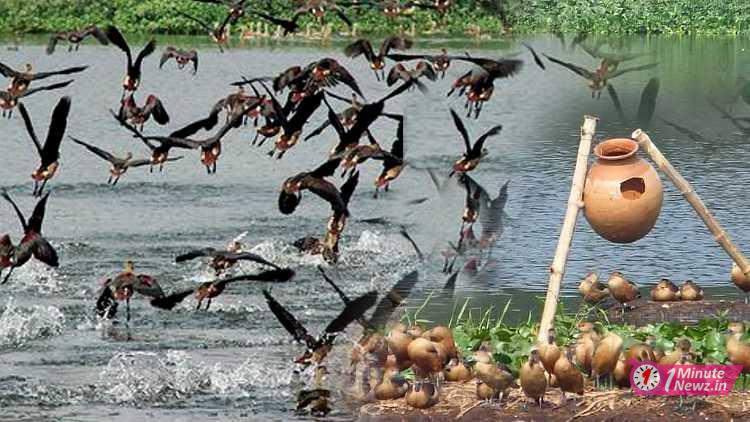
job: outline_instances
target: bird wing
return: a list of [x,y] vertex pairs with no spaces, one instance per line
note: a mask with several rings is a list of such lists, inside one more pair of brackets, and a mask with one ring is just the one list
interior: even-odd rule
[[375,59],[374,51],[370,42],[366,39],[359,39],[346,46],[344,50],[344,54],[348,57],[352,57],[353,58],[358,56],[364,54],[367,60],[371,62]]
[[316,341],[308,332],[302,324],[286,309],[272,296],[268,290],[262,290],[270,309],[282,325],[293,337],[296,341],[305,343],[309,347],[313,347]]
[[139,53],[135,61],[134,67],[140,70],[142,61],[148,56],[154,52],[156,47],[156,41],[152,38],[146,45]]
[[330,203],[334,213],[341,215],[349,215],[346,204],[337,188],[331,183],[325,180],[312,177],[307,177],[303,180],[302,187],[309,190],[321,198]]
[[403,37],[393,36],[385,39],[381,45],[380,52],[380,57],[386,57],[391,49],[401,50],[405,50],[411,48],[413,43],[411,39]]
[[613,84],[608,84],[607,89],[609,95],[617,112],[620,118],[623,122],[627,122],[628,120],[622,108],[621,101],[620,103],[619,97]]
[[171,294],[169,295],[155,298],[150,301],[151,305],[160,309],[168,310],[172,310],[176,305],[182,302],[185,298],[194,293],[195,289],[191,289]]
[[350,304],[351,300],[333,281],[325,272],[322,266],[317,266],[318,269],[324,279],[328,284],[332,286],[344,303],[345,304]]
[[185,254],[180,255],[175,258],[175,262],[178,263],[186,261],[192,260],[199,257],[214,256],[217,252],[217,250],[213,248],[204,248],[202,249],[194,250],[189,252]]
[[275,78],[273,80],[272,86],[274,90],[278,92],[282,90],[294,79],[301,73],[302,69],[300,66],[294,66],[287,69],[280,74]]
[[127,57],[128,62],[128,66],[132,66],[132,57],[130,48],[127,42],[124,38],[121,32],[114,26],[109,26],[106,30],[106,35],[109,41],[111,42],[125,53]]
[[495,135],[499,134],[502,129],[502,125],[496,125],[488,130],[482,135],[478,138],[473,147],[472,150],[473,155],[480,156],[483,148],[483,145],[488,138]]
[[153,95],[148,95],[144,109],[144,114],[152,114],[156,122],[162,125],[169,124],[170,118],[163,104],[159,98]]
[[327,334],[334,334],[345,330],[348,325],[360,318],[375,304],[378,295],[376,291],[370,291],[346,304],[344,310],[325,328],[324,332]]
[[10,203],[16,213],[17,217],[18,217],[23,229],[25,234],[28,230],[27,222],[23,214],[16,204],[5,190],[3,189],[0,194],[4,199]]
[[386,81],[389,87],[393,85],[399,80],[410,81],[410,76],[408,72],[404,67],[404,66],[399,63],[392,67],[387,76]]
[[67,125],[67,120],[71,105],[70,97],[64,95],[60,100],[53,111],[47,137],[42,150],[42,165],[47,166],[55,162],[59,159],[59,150]]
[[64,39],[64,36],[60,33],[53,33],[49,38],[46,49],[46,54],[50,55],[53,54],[56,47],[57,43],[59,40]]
[[651,78],[643,90],[641,96],[636,119],[639,127],[645,128],[649,126],[652,120],[656,106],[656,100],[659,92],[660,82],[658,78]]
[[108,45],[109,41],[107,36],[104,32],[100,30],[98,26],[92,25],[84,29],[81,33],[81,37],[84,38],[88,36],[93,36],[100,44],[104,45]]
[[335,6],[334,11],[339,18],[343,21],[351,28],[353,27],[353,23],[352,22],[344,12],[341,8]]
[[450,111],[454,124],[461,135],[464,141],[466,153],[470,153],[472,149],[471,144],[468,133],[461,119],[456,112],[451,108]]
[[344,202],[348,206],[350,199],[354,192],[358,183],[359,179],[359,170],[347,179],[347,180],[342,186],[340,190],[340,195]]
[[300,15],[294,15],[293,19],[289,20],[278,18],[261,12],[255,11],[250,11],[250,13],[269,21],[270,22],[283,28],[284,30],[284,35],[296,32],[299,28],[297,21]]
[[25,124],[28,133],[35,146],[40,157],[41,158],[43,154],[43,149],[41,143],[40,143],[33,127],[33,124],[29,115],[23,103],[19,103],[18,107]]
[[288,268],[281,268],[277,269],[265,271],[258,274],[246,274],[234,277],[223,279],[218,282],[226,284],[238,281],[248,281],[271,282],[286,282],[290,280],[294,277],[295,273],[294,271]]
[[531,53],[533,57],[535,62],[542,70],[546,70],[546,67],[537,53],[529,44],[523,43],[523,44]]
[[612,79],[614,78],[630,72],[639,71],[650,69],[656,67],[659,63],[651,63],[643,65],[629,68],[619,69],[614,72],[610,73],[607,77],[607,79]]
[[175,48],[171,46],[167,46],[164,51],[160,59],[159,66],[160,70],[166,62],[171,58],[175,57],[177,52],[176,48]]
[[240,260],[251,261],[260,264],[272,267],[276,269],[280,269],[280,267],[257,254],[249,252],[232,253],[226,252],[217,252],[220,256],[233,260]]
[[408,296],[413,288],[419,280],[419,276],[417,271],[412,271],[406,275],[394,285],[376,307],[369,321],[370,326],[380,327],[384,326],[389,320],[391,316],[396,309]]
[[304,97],[299,103],[295,112],[287,122],[287,126],[293,131],[301,130],[308,120],[318,108],[320,105],[324,96],[324,91],[320,91],[313,95]]
[[355,79],[349,71],[337,62],[335,60],[331,59],[333,63],[332,64],[330,76],[325,83],[330,83],[330,79],[332,79],[336,82],[341,82],[348,86],[361,97],[365,98],[357,83]]
[[78,66],[74,67],[66,68],[59,70],[47,72],[39,72],[34,74],[33,79],[37,80],[46,78],[52,76],[56,75],[71,74],[81,72],[87,69],[89,66]]
[[434,69],[432,65],[425,61],[421,61],[416,65],[415,69],[417,77],[424,76],[432,81],[436,81],[438,76]]
[[0,62],[0,74],[8,78],[13,78],[17,77],[21,75],[21,73]]
[[59,267],[59,258],[57,253],[53,246],[43,237],[41,235],[37,235],[32,242],[30,246],[32,254],[36,259],[52,267]]
[[184,139],[189,137],[193,135],[202,129],[205,130],[210,130],[218,121],[218,116],[214,114],[210,114],[209,117],[193,122],[173,132],[169,136],[172,138],[180,138]]
[[154,278],[150,276],[146,275],[138,275],[134,284],[133,285],[133,290],[138,293],[145,296],[153,298],[159,298],[165,296],[163,290]]
[[331,124],[330,120],[326,120],[318,127],[309,133],[304,139],[306,141],[321,134],[327,127],[331,125]]
[[340,163],[340,159],[336,158],[337,159],[332,159],[327,161],[311,172],[310,175],[314,178],[321,179],[325,177],[329,177],[334,175],[336,169]]
[[426,55],[402,54],[387,54],[384,56],[397,62],[415,60],[420,59],[424,59],[430,61],[434,60],[433,56]]
[[91,152],[105,160],[109,161],[111,163],[118,161],[116,157],[110,153],[100,148],[82,141],[74,137],[69,136],[72,142],[79,144],[87,149]]
[[44,91],[53,90],[65,87],[72,83],[74,80],[68,80],[63,82],[47,85],[40,87],[36,87],[28,89],[19,95],[18,94],[18,98],[21,98],[29,96],[37,92]]
[[457,278],[459,274],[459,271],[457,271],[451,275],[446,281],[443,287],[443,292],[450,293],[451,297],[452,296],[454,291],[455,291],[455,285]]
[[575,73],[587,79],[591,79],[594,77],[594,73],[586,69],[574,64],[562,61],[548,55],[543,54],[547,59],[570,70]]

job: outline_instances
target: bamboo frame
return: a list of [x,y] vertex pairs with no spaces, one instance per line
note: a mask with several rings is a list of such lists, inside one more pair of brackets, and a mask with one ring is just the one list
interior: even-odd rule
[[671,164],[653,143],[648,135],[639,128],[632,133],[631,137],[638,142],[641,149],[648,153],[651,159],[658,167],[671,181],[675,185],[705,224],[715,239],[731,258],[740,268],[742,272],[746,277],[750,278],[750,262],[742,253],[719,223],[713,216],[700,198],[695,192],[690,184]]
[[588,162],[594,135],[596,129],[597,117],[586,115],[581,129],[578,153],[567,208],[553,262],[550,268],[550,274],[545,302],[538,335],[538,340],[543,343],[546,338],[548,330],[552,327],[558,304],[561,282],[563,277],[579,211],[583,206],[583,190],[588,167]]

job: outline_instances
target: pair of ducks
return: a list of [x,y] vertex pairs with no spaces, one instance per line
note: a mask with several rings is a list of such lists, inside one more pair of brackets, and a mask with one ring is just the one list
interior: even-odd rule
[[610,295],[618,302],[622,305],[622,310],[623,316],[627,304],[641,297],[641,295],[636,284],[629,280],[620,271],[615,271],[610,276],[606,285],[600,282],[598,273],[593,272],[589,274],[583,279],[579,285],[579,290],[585,302],[593,304],[597,304]]
[[683,301],[697,301],[703,299],[704,295],[703,290],[698,284],[691,280],[687,280],[679,287],[668,279],[662,278],[656,286],[651,291],[651,300],[660,302],[685,300]]

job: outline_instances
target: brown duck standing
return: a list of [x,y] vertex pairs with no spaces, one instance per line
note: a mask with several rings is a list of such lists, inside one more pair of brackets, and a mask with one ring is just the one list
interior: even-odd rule
[[565,393],[568,392],[582,395],[584,391],[584,384],[583,375],[578,367],[573,364],[573,348],[568,346],[565,350],[556,361],[552,372],[555,376],[562,392],[561,403],[565,403]]
[[530,353],[528,361],[521,367],[519,375],[521,387],[525,395],[538,403],[541,408],[543,401],[547,386],[547,379],[545,375],[545,371],[539,359],[539,353],[537,349],[532,349]]
[[735,323],[730,323],[728,328],[729,334],[726,339],[726,345],[727,355],[730,361],[734,364],[742,365],[743,369],[742,372],[746,374],[750,373],[750,344],[747,340],[743,341],[742,337],[744,333],[744,324],[741,322],[733,322]]
[[610,375],[610,381],[612,380],[611,376],[614,371],[620,356],[623,346],[623,341],[620,336],[610,331],[600,342],[594,353],[592,361],[592,376],[598,386],[599,378],[605,375]]
[[386,361],[383,378],[381,383],[375,387],[374,391],[375,397],[379,400],[393,400],[403,397],[409,389],[410,385],[404,378],[400,376],[395,357],[396,356],[390,355]]
[[615,384],[619,387],[624,388],[630,387],[629,372],[628,365],[625,356],[621,353],[614,370],[612,375],[614,379]]
[[391,352],[395,357],[399,371],[401,371],[411,366],[411,362],[409,358],[408,351],[409,344],[416,338],[407,332],[407,327],[403,324],[399,323],[393,327],[386,338]]
[[593,323],[586,321],[582,321],[578,326],[580,333],[576,345],[575,355],[576,357],[576,361],[584,370],[587,374],[591,373],[594,352],[600,341],[600,337],[595,328]]
[[[489,353],[475,353],[473,359],[467,359],[467,363],[473,366],[476,376],[481,383],[492,389],[493,393],[490,397],[499,397],[501,401],[507,395],[507,391],[514,383],[515,379],[511,371],[507,366],[493,362]],[[478,397],[483,394],[484,387],[477,387]]]
[[642,297],[636,285],[625,277],[621,272],[615,270],[611,275],[607,283],[611,296],[621,304],[621,314],[624,319],[624,314],[627,303],[631,302],[636,299]]
[[475,378],[472,370],[464,364],[463,360],[457,357],[450,360],[446,365],[443,372],[445,380],[451,382],[465,382]]
[[664,302],[667,301],[675,301],[680,300],[680,289],[672,282],[668,279],[662,278],[656,286],[652,289],[650,294],[652,301]]
[[555,332],[554,328],[549,329],[546,343],[540,343],[537,348],[538,350],[539,358],[546,371],[551,374],[554,373],[554,365],[561,356],[561,351],[555,342]]
[[406,401],[409,406],[416,408],[423,409],[431,407],[438,403],[439,399],[439,391],[433,382],[417,382],[412,385],[406,394]]
[[672,365],[676,364],[682,360],[684,355],[691,356],[691,342],[686,339],[681,339],[676,343],[674,351],[664,356],[659,360],[658,364],[668,365]]
[[579,291],[586,303],[597,304],[609,296],[609,289],[602,283],[598,281],[599,277],[597,272],[591,272],[583,279],[579,285]]
[[457,358],[457,350],[451,330],[445,326],[436,326],[429,330],[425,331],[421,336],[433,342],[441,344],[446,355],[446,359],[452,359]]
[[680,296],[681,300],[690,301],[697,301],[702,300],[704,296],[704,292],[702,288],[696,283],[692,280],[687,280],[680,287]]
[[409,359],[412,362],[414,371],[418,381],[430,379],[437,373],[441,373],[447,360],[445,351],[441,344],[433,342],[422,337],[417,337],[409,345],[407,350]]

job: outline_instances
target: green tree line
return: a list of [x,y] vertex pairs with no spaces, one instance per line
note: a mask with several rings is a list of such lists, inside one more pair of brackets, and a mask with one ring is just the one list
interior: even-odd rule
[[[353,8],[349,13],[361,33],[389,33],[399,26],[408,29],[413,23],[418,31],[441,31],[453,35],[465,34],[468,29],[478,29],[485,33],[497,33],[502,31],[523,32],[652,33],[681,33],[734,34],[746,32],[750,27],[750,1],[745,0],[455,0],[455,4],[445,16],[426,10],[418,10],[410,15],[390,20],[371,7]],[[186,0],[0,0],[0,23],[4,33],[42,33],[79,28],[92,24],[114,24],[129,33],[200,34],[206,32],[198,24],[175,13],[178,9],[204,19],[213,24],[219,22],[226,12],[224,8]],[[297,6],[295,2],[278,0],[254,0],[250,3],[276,16],[289,17]],[[347,30],[345,24],[333,14],[325,18],[337,32]],[[314,22],[308,16],[300,21],[303,27]],[[243,20],[240,26],[248,24],[259,19],[250,17]]]

